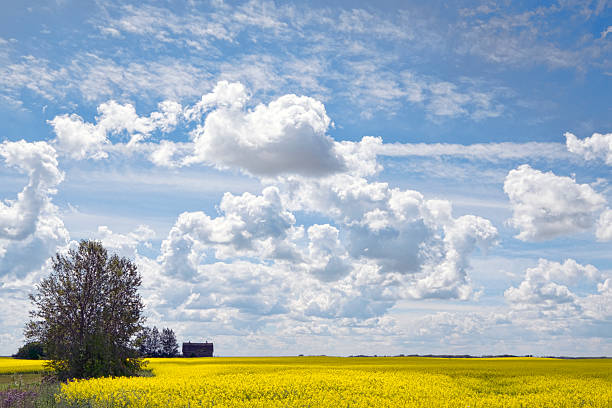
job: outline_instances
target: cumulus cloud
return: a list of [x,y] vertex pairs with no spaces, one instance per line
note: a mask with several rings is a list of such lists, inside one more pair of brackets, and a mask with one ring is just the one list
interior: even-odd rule
[[283,207],[277,187],[266,187],[259,197],[246,192],[239,197],[228,193],[224,195],[219,207],[223,215],[213,218],[202,212],[188,212],[181,214],[162,245],[161,261],[167,273],[192,278],[197,274],[198,267],[205,257],[208,249],[213,249],[215,258],[224,259],[235,257],[253,256],[265,259],[289,260],[299,257],[291,242],[292,234],[299,234],[300,230],[294,231],[295,216]]
[[158,104],[159,111],[153,112],[147,117],[142,117],[137,114],[133,105],[129,104],[123,105],[111,100],[99,106],[95,124],[86,122],[79,116],[75,114],[57,116],[49,122],[57,136],[54,142],[60,152],[76,160],[89,159],[102,159],[108,157],[107,148],[111,143],[108,136],[119,135],[124,132],[130,137],[126,147],[131,148],[137,143],[147,138],[153,131],[158,129],[162,132],[169,132],[176,126],[182,114],[181,104],[171,101],[165,101]]
[[146,225],[139,225],[135,230],[125,234],[117,233],[113,232],[106,226],[103,225],[98,227],[97,233],[93,235],[95,239],[100,240],[104,247],[108,248],[121,255],[133,257],[136,253],[137,247],[142,244],[148,247],[152,245],[149,241],[155,237],[155,231]]
[[[359,270],[358,264],[376,267],[376,284],[393,294],[396,298],[407,297],[422,298],[426,297],[457,298],[466,299],[473,293],[467,276],[468,256],[478,246],[485,248],[493,244],[497,236],[497,231],[489,221],[476,216],[452,217],[452,204],[442,200],[427,200],[419,191],[392,189],[386,183],[372,182],[358,175],[377,172],[377,165],[373,166],[366,160],[348,160],[350,172],[316,179],[291,176],[282,179],[279,185],[289,207],[294,210],[316,212],[333,219],[343,237],[343,245],[353,263],[353,271]],[[378,144],[375,138],[364,139],[365,152],[372,152]],[[343,147],[351,154],[361,151],[356,146],[347,144]]]
[[442,260],[434,263],[426,263],[423,268],[424,274],[409,291],[414,298],[449,298],[468,299],[474,293],[468,277],[467,271],[468,265],[468,255],[478,246],[485,250],[496,242],[497,236],[497,231],[490,221],[473,215],[465,215],[454,220],[444,228],[445,235],[443,240],[445,253]]
[[601,274],[598,269],[591,265],[581,265],[572,259],[568,259],[563,263],[540,259],[537,266],[526,270],[525,277],[518,287],[511,287],[504,292],[505,299],[517,309],[527,309],[535,306],[544,311],[551,311],[555,312],[563,310],[580,308],[578,296],[569,289],[568,285],[576,284],[583,279],[594,281],[600,278]]
[[216,107],[234,109],[242,109],[246,104],[249,99],[248,93],[244,85],[238,82],[219,81],[214,88],[212,92],[202,96],[201,100],[191,107],[186,108],[184,114],[188,120],[195,120],[200,119],[203,114]]
[[179,303],[175,306],[171,305],[167,311],[171,315],[182,320],[211,321],[220,321],[232,326],[236,330],[241,331],[240,322],[244,320],[252,320],[250,330],[255,330],[266,323],[266,317],[276,315],[288,313],[288,306],[291,301],[291,281],[286,271],[281,268],[276,268],[265,265],[257,265],[249,262],[237,261],[230,264],[221,262],[201,266],[202,276],[207,278],[200,282],[185,283],[189,288],[190,292],[183,297],[176,299]]
[[604,134],[595,133],[590,137],[580,140],[573,134],[569,132],[565,132],[566,144],[568,151],[582,156],[586,160],[603,160],[608,165],[612,165],[612,133]]
[[[430,200],[418,191],[391,188],[387,183],[369,180],[383,170],[376,157],[384,150],[381,138],[365,137],[359,142],[336,142],[327,135],[331,122],[322,103],[304,96],[285,95],[269,103],[248,108],[248,93],[242,84],[222,81],[197,103],[181,110],[179,104],[148,116],[138,116],[132,106],[109,102],[100,106],[96,124],[87,124],[78,118],[62,118],[83,128],[91,135],[103,135],[90,144],[71,146],[76,158],[95,157],[97,153],[110,153],[111,136],[127,135],[131,138],[125,146],[138,145],[153,131],[171,129],[183,117],[185,125],[195,124],[191,142],[176,143],[169,140],[146,144],[150,159],[158,165],[175,166],[203,163],[217,167],[238,169],[259,177],[266,186],[259,195],[226,193],[219,204],[217,217],[200,211],[181,213],[163,243],[157,261],[138,255],[136,248],[154,235],[146,226],[127,234],[116,234],[103,225],[98,230],[98,237],[109,247],[134,253],[147,271],[147,301],[157,312],[184,321],[197,320],[229,325],[235,330],[257,330],[267,324],[267,316],[281,316],[285,319],[347,319],[356,324],[381,317],[401,299],[441,298],[446,299],[468,299],[476,296],[469,277],[469,257],[478,247],[483,250],[496,243],[497,231],[490,221],[473,215],[453,216],[451,203],[443,200]],[[326,221],[305,227],[296,223],[296,211],[321,217]],[[182,282],[182,289],[177,291],[177,282]],[[61,130],[57,130],[59,147]],[[51,123],[56,127],[61,118]]]
[[5,142],[0,145],[0,156],[8,166],[15,167],[29,176],[29,182],[18,195],[16,200],[8,200],[4,203],[0,203],[0,239],[22,240],[32,234],[35,230],[40,214],[50,202],[49,195],[54,194],[56,186],[62,181],[64,176],[58,168],[57,156],[55,151],[51,146],[44,142],[29,143],[22,140],[18,142]]
[[603,241],[607,241],[612,240],[612,209],[607,209],[602,212],[597,222],[596,236],[598,240]]
[[51,196],[56,193],[56,187],[63,179],[64,175],[58,168],[57,155],[53,147],[44,142],[29,143],[22,140],[18,142],[5,142],[0,145],[0,154],[5,164],[27,174],[29,178],[28,184],[18,194],[16,199],[0,202],[0,276],[9,274],[23,276],[40,268],[47,258],[60,246],[68,243],[68,234],[58,214],[58,208],[52,203]]
[[345,169],[342,159],[334,150],[334,141],[326,133],[331,123],[322,103],[310,97],[291,95],[282,96],[266,105],[261,104],[249,111],[238,109],[241,104],[230,104],[226,107],[220,107],[207,115],[203,126],[198,126],[192,133],[194,143],[195,156],[187,160],[188,163],[201,161],[221,168],[232,167],[240,168],[252,174],[263,176],[274,176],[280,174],[299,174],[315,176],[336,172]]
[[351,263],[348,258],[348,254],[339,238],[339,230],[329,224],[321,225],[314,224],[308,228],[309,246],[310,272],[323,281],[335,281],[347,275],[351,270]]
[[543,172],[533,169],[528,165],[522,165],[515,169],[510,171],[506,177],[504,184],[504,190],[508,196],[513,209],[513,217],[508,221],[521,232],[515,237],[524,241],[542,241],[587,230],[593,227],[597,213],[602,209],[606,201],[604,197],[596,192],[588,184],[577,184],[575,180],[568,177],[558,176],[551,172]]
[[[365,177],[380,171],[373,152],[380,140],[367,138],[358,143],[342,143],[336,150],[343,153],[349,172],[317,177],[292,175],[266,180],[269,184],[259,196],[247,193],[238,196],[227,193],[221,201],[217,218],[201,212],[182,213],[162,244],[162,250],[157,262],[164,280],[183,280],[190,289],[176,296],[173,306],[159,304],[168,313],[178,313],[175,317],[183,319],[223,320],[236,327],[248,326],[250,330],[259,330],[270,322],[264,317],[274,313],[282,320],[347,319],[357,324],[382,316],[401,299],[441,298],[448,299],[468,299],[475,296],[469,277],[469,256],[479,247],[484,250],[496,242],[497,231],[490,221],[471,215],[453,218],[451,203],[441,200],[428,200],[417,191],[390,188],[386,183],[372,182]],[[241,283],[242,296],[230,296],[226,288],[218,285],[219,279],[232,280],[234,264],[243,276],[262,273],[269,285],[265,287],[251,282]],[[304,234],[304,227],[296,224],[295,211],[317,214],[330,222],[310,225]],[[245,313],[258,317],[245,320]]]
[[[183,109],[179,103],[167,100],[159,104],[159,110],[147,116],[139,116],[131,104],[120,104],[112,100],[99,105],[95,124],[86,122],[77,114],[56,116],[50,123],[57,137],[54,142],[59,151],[75,159],[105,159],[112,149],[130,153],[137,150],[147,153],[154,164],[169,167],[177,167],[203,163],[220,168],[236,168],[253,175],[269,177],[285,174],[297,174],[311,176],[319,176],[346,170],[342,153],[335,150],[339,146],[326,132],[332,124],[322,103],[310,97],[290,94],[282,96],[268,104],[260,104],[251,109],[247,109],[249,95],[243,84],[219,81],[211,93],[203,95],[200,101]],[[190,132],[191,142],[185,143],[162,140],[158,143],[142,144],[155,130],[164,133],[172,131],[181,119],[185,119],[187,126],[198,123]],[[121,141],[122,134],[128,137],[127,144]]]
[[589,317],[589,318],[605,322],[609,322],[609,319],[612,318],[612,278],[608,278],[597,284],[597,293],[591,294],[582,299],[581,303],[585,316]]

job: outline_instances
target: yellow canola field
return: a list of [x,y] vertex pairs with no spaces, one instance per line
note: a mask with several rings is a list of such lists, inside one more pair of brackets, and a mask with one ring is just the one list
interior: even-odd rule
[[612,407],[612,360],[497,359],[368,358],[299,357],[294,358],[212,358],[190,359],[151,359],[149,367],[153,369],[155,377],[119,378],[107,378],[75,381],[62,385],[57,401],[68,405],[102,407],[389,407]]
[[22,373],[35,372],[41,372],[45,370],[43,364],[46,362],[43,360],[28,360],[16,359],[8,357],[0,357],[0,374]]

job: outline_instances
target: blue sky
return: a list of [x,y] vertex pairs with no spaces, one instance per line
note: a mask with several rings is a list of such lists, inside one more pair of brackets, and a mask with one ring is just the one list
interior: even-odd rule
[[0,293],[0,354],[12,354],[22,342],[31,286],[49,272],[48,258],[84,239],[100,239],[110,250],[135,259],[143,276],[143,292],[149,324],[174,328],[180,340],[213,339],[218,355],[367,354],[431,353],[612,355],[612,308],[612,190],[609,179],[612,162],[611,76],[612,8],[606,1],[518,2],[333,2],[129,2],[60,0],[3,4],[0,29]]

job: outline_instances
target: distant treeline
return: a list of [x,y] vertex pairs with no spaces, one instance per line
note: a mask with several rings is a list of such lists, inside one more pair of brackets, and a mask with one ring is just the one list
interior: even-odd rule
[[36,341],[32,341],[27,343],[20,347],[17,353],[11,357],[22,359],[29,359],[33,360],[44,359],[46,358],[46,353],[44,347],[42,343]]
[[145,327],[141,332],[136,342],[140,356],[145,357],[174,357],[178,356],[178,345],[174,331],[169,328],[164,328],[160,331],[154,326],[153,328]]
[[[174,331],[169,328],[163,328],[161,331],[155,326],[151,328],[144,327],[137,338],[135,344],[141,357],[175,357],[179,355],[178,349],[178,345]],[[47,359],[47,354],[44,346],[41,342],[35,341],[31,341],[20,347],[17,353],[11,357],[22,359]]]
[[523,355],[512,355],[508,354],[496,355],[480,355],[476,356],[467,354],[463,355],[434,354],[411,354],[407,355],[403,354],[391,356],[367,355],[351,355],[348,357],[419,357],[442,358],[455,358],[459,359],[464,358],[515,358],[520,357],[525,358],[534,357],[543,358],[566,359],[608,359],[612,358],[612,357],[603,356],[599,357],[582,357],[560,356],[545,356]]

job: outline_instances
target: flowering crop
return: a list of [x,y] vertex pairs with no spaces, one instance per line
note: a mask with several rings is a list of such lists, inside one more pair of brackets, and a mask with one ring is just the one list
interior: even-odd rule
[[12,358],[0,357],[0,374],[20,373],[35,372],[41,372],[45,370],[44,366],[45,360],[25,360]]
[[74,381],[63,385],[56,401],[69,405],[89,405],[95,407],[332,407],[598,407],[612,407],[612,360],[498,359],[367,358],[298,357],[294,358],[214,358],[192,359],[150,359],[150,366],[155,373],[155,377],[107,378]]

